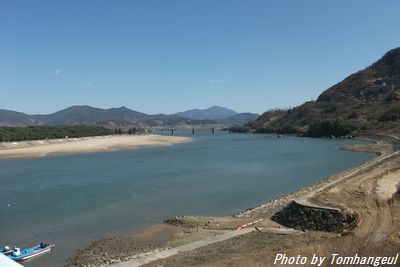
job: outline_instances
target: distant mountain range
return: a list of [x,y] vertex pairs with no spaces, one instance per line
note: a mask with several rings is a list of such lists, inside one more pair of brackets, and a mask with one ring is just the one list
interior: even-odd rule
[[182,122],[189,120],[196,121],[210,121],[227,122],[241,125],[258,118],[259,114],[249,113],[238,113],[232,110],[223,107],[215,106],[205,109],[195,109],[177,113],[172,115],[158,114],[154,115],[150,115],[129,109],[123,106],[118,108],[102,109],[85,105],[83,106],[72,106],[57,112],[46,115],[29,115],[24,113],[13,111],[0,109],[0,126],[23,126],[46,125],[63,125],[86,124],[94,124],[101,125],[113,128],[120,127],[125,128],[135,126],[140,126],[144,127],[149,126],[171,124]]

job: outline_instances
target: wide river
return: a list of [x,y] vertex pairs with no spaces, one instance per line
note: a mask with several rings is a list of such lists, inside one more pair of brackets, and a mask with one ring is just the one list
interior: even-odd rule
[[[116,235],[122,235],[150,225],[159,223],[172,216],[188,214],[207,215],[223,215],[234,214],[305,186],[346,169],[360,164],[372,158],[375,154],[340,151],[339,147],[362,142],[347,140],[329,140],[289,137],[281,138],[268,138],[264,135],[214,133],[195,133],[192,142],[164,147],[153,147],[131,150],[34,158],[0,160],[0,246],[6,244],[27,247],[43,241],[55,242],[56,246],[52,252],[25,263],[24,266],[62,266],[66,258],[95,239]],[[177,133],[181,135],[193,136],[189,133]]]

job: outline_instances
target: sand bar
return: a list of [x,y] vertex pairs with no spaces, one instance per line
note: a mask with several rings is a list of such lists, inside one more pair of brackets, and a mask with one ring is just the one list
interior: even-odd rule
[[152,146],[165,146],[188,142],[192,139],[187,137],[152,135],[122,135],[120,136],[104,136],[94,137],[46,140],[21,142],[6,143],[2,143],[2,147],[0,150],[0,159],[8,158],[29,157],[41,157],[50,155],[61,154],[89,153],[103,151],[109,151],[119,149],[128,149]]

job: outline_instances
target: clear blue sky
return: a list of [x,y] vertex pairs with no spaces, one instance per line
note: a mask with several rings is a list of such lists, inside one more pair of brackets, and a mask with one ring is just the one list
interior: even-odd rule
[[69,106],[86,104],[97,107],[106,108],[123,106],[147,113],[172,113],[196,107],[203,108],[216,104],[228,107],[240,112],[247,111],[260,113],[270,108],[295,106],[305,101],[316,99],[319,93],[354,72],[367,66],[378,59],[387,51],[400,45],[400,1],[343,0],[339,1],[231,0],[150,0],[110,1],[92,0],[38,1],[0,0],[0,108],[20,111],[32,114],[54,112]]

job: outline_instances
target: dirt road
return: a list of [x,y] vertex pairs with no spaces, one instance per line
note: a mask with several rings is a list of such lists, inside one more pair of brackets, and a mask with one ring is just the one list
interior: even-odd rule
[[219,235],[206,239],[194,242],[184,245],[160,251],[154,251],[138,255],[134,258],[124,262],[108,265],[111,267],[134,267],[139,266],[161,259],[167,258],[177,254],[189,251],[212,244],[236,237],[245,234],[255,231],[255,228],[247,228],[243,229],[230,231],[227,231],[226,233]]

